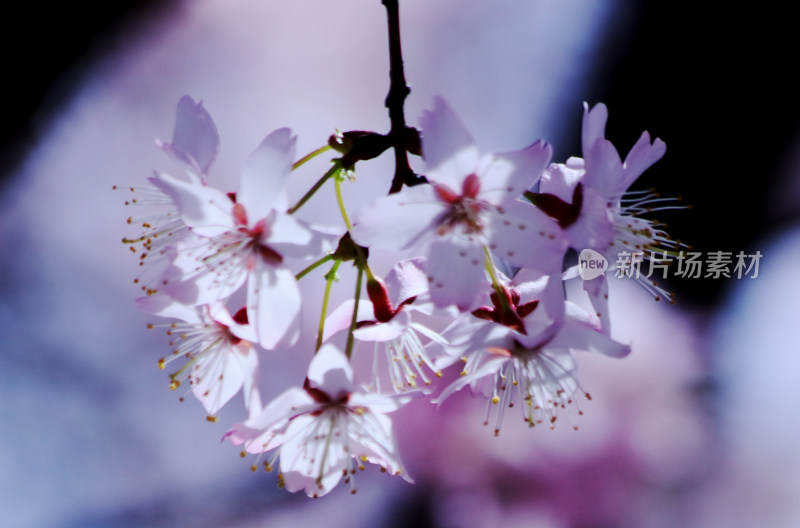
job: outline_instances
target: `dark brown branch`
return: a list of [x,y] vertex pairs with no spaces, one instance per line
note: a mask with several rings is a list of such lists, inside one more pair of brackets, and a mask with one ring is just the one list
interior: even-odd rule
[[391,122],[391,129],[389,135],[395,156],[395,172],[389,194],[399,192],[404,184],[413,185],[425,181],[415,175],[410,167],[407,155],[406,136],[406,126],[404,112],[404,102],[410,91],[405,80],[400,36],[398,0],[382,0],[382,4],[386,7],[387,13],[390,57],[390,88],[384,104],[388,109]]

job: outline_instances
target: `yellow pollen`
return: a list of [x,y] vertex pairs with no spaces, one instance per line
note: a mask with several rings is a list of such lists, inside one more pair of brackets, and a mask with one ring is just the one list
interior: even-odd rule
[[464,376],[468,374],[467,373],[466,370],[463,370],[460,374],[460,376]]
[[180,385],[180,381],[178,380],[172,380],[169,386],[170,389],[172,390],[176,390]]
[[245,450],[242,450],[240,453],[240,457],[243,458],[245,458],[247,454]]
[[206,421],[207,421],[211,423],[217,423],[218,419],[216,416],[210,416],[210,415],[206,417]]
[[499,398],[498,396],[494,396],[491,401],[492,401],[493,404],[497,404],[499,402]]
[[440,371],[438,371],[434,374],[438,377],[441,378],[443,375],[444,374]]
[[257,471],[257,467],[254,463],[250,468],[252,472],[256,472]]
[[368,460],[367,456],[366,455],[362,455],[360,458],[362,461],[367,462]]
[[158,365],[159,369],[163,370],[165,367],[165,362],[164,358],[162,358],[158,360]]

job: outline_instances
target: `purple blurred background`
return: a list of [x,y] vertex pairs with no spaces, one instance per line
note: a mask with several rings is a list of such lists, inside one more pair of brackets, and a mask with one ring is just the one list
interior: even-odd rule
[[[378,0],[323,2],[204,1],[123,2],[80,18],[67,5],[42,13],[23,7],[17,32],[3,35],[7,51],[33,38],[48,45],[11,54],[6,65],[6,115],[2,127],[3,184],[0,205],[0,525],[16,527],[150,527],[361,526],[601,528],[620,527],[795,527],[800,525],[800,425],[794,379],[798,369],[800,277],[794,264],[800,257],[800,109],[795,101],[793,19],[787,13],[597,0],[400,1],[406,76],[413,90],[405,109],[412,126],[435,94],[446,96],[485,150],[511,150],[543,138],[554,145],[556,161],[579,153],[581,102],[606,102],[610,111],[608,136],[624,153],[645,128],[668,143],[667,156],[644,175],[637,188],[655,187],[666,196],[682,196],[694,209],[661,215],[671,234],[699,251],[763,252],[758,279],[676,280],[677,306],[658,303],[626,280],[611,284],[614,336],[635,346],[626,360],[580,356],[580,381],[593,396],[577,426],[530,430],[510,411],[498,439],[483,424],[484,400],[459,393],[439,409],[417,400],[395,416],[401,451],[415,486],[369,469],[359,476],[356,497],[340,488],[318,501],[277,489],[275,474],[251,474],[236,448],[218,441],[229,425],[243,417],[237,397],[211,425],[197,401],[179,402],[156,363],[168,347],[162,335],[144,329],[150,319],[134,308],[136,263],[119,241],[129,233],[123,192],[110,187],[142,184],[153,169],[179,170],[153,143],[172,132],[175,104],[184,93],[203,100],[221,132],[221,153],[211,175],[214,186],[233,189],[244,158],[270,130],[289,125],[299,136],[299,153],[319,147],[335,129],[389,130],[383,101],[389,85],[385,13]],[[271,396],[301,381],[311,350],[262,356],[264,392]],[[359,167],[358,182],[344,187],[349,204],[385,193],[393,162],[386,156]],[[318,222],[339,223],[330,195],[321,195],[302,215]],[[291,193],[298,197],[326,168],[318,159],[292,181]],[[318,296],[322,281],[310,277],[302,284],[307,295]],[[351,291],[352,278],[342,275],[339,299]]]

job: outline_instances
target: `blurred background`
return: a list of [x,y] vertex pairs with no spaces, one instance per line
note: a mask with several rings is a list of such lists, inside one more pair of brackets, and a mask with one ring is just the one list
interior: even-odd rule
[[[658,303],[629,281],[614,281],[610,295],[615,338],[634,344],[634,353],[623,361],[587,356],[579,357],[581,383],[593,396],[573,429],[530,430],[510,412],[498,439],[483,424],[484,400],[459,393],[438,409],[416,400],[394,416],[401,450],[414,486],[369,469],[359,476],[357,496],[341,488],[316,501],[277,489],[275,474],[255,473],[220,436],[243,416],[238,396],[224,409],[218,424],[208,424],[197,401],[178,402],[157,362],[168,347],[165,336],[144,329],[151,319],[135,310],[137,264],[119,239],[129,235],[124,193],[111,186],[142,185],[153,169],[175,172],[180,168],[153,145],[156,138],[170,139],[176,103],[184,93],[203,101],[221,133],[221,149],[210,183],[235,190],[242,161],[269,131],[287,125],[299,134],[298,153],[322,146],[335,128],[387,131],[388,58],[385,13],[379,1],[293,2],[238,0],[160,1],[127,0],[79,13],[72,4],[19,8],[12,31],[3,32],[5,110],[0,126],[0,343],[0,525],[16,527],[151,527],[362,526],[602,528],[687,526],[710,527],[800,527],[800,425],[797,408],[800,279],[793,264],[800,258],[800,118],[793,17],[774,8],[722,9],[703,4],[580,0],[438,1],[400,0],[406,77],[412,88],[405,115],[412,126],[436,94],[446,97],[486,152],[518,149],[541,137],[554,145],[556,161],[579,154],[582,101],[607,103],[610,113],[607,135],[624,155],[644,129],[667,142],[667,155],[635,184],[681,198],[694,208],[660,214],[671,235],[701,251],[762,252],[758,278],[670,281],[677,305]],[[302,380],[310,356],[313,330],[295,350],[262,355],[262,388],[269,397]],[[350,207],[386,192],[393,161],[386,156],[359,167],[358,182],[345,187]],[[322,194],[302,214],[311,221],[339,223],[331,196]],[[326,169],[325,160],[316,160],[293,178],[291,192],[297,197]],[[322,282],[317,275],[303,280],[308,297],[319,296]],[[352,280],[343,273],[339,299],[350,293]]]

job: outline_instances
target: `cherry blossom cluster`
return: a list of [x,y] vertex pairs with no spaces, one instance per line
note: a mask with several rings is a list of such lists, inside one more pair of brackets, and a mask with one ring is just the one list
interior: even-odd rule
[[[665,255],[679,248],[654,221],[641,216],[661,203],[653,193],[626,192],[630,185],[666,152],[664,143],[644,133],[623,160],[604,134],[608,112],[603,104],[583,107],[582,156],[551,164],[552,147],[540,140],[518,151],[483,153],[451,107],[439,97],[421,119],[419,129],[409,129],[409,152],[421,154],[426,171],[397,192],[347,211],[340,189],[350,171],[389,148],[378,133],[355,132],[333,135],[328,145],[298,160],[295,136],[285,127],[268,134],[243,164],[238,190],[216,189],[211,172],[220,145],[216,126],[204,106],[185,95],[179,102],[172,140],[156,144],[186,168],[180,175],[155,172],[145,188],[133,188],[130,203],[138,213],[127,221],[143,230],[125,241],[141,265],[139,308],[168,322],[150,325],[167,328],[172,352],[157,363],[169,372],[170,388],[188,390],[203,406],[212,422],[240,391],[249,417],[232,426],[224,438],[262,459],[265,469],[279,468],[279,482],[289,490],[322,496],[343,480],[355,491],[353,476],[367,461],[410,481],[399,456],[390,414],[415,397],[439,404],[465,387],[487,400],[486,421],[498,435],[506,408],[518,407],[527,426],[552,426],[565,413],[575,425],[581,398],[590,398],[578,381],[574,352],[589,351],[615,358],[626,357],[631,346],[611,339],[607,278],[579,279],[575,266],[564,268],[571,252],[592,249],[614,262],[623,249]],[[260,390],[276,380],[259,375],[259,366],[286,356],[312,358],[305,379],[264,404]],[[299,210],[325,184],[335,185],[343,226],[316,226],[304,221]],[[286,182],[309,158],[333,152],[330,170],[302,197],[289,197]],[[330,293],[342,262],[352,262],[357,291],[339,307],[327,310]],[[328,263],[322,305],[303,298],[298,283]],[[296,351],[305,314],[319,314],[314,355]],[[356,379],[350,360],[357,345],[373,356],[373,367],[367,379]],[[588,313],[566,298],[564,281],[581,280],[593,311]],[[384,277],[375,276],[369,264],[383,250],[405,255]],[[656,298],[667,294],[657,284],[642,282]]]

